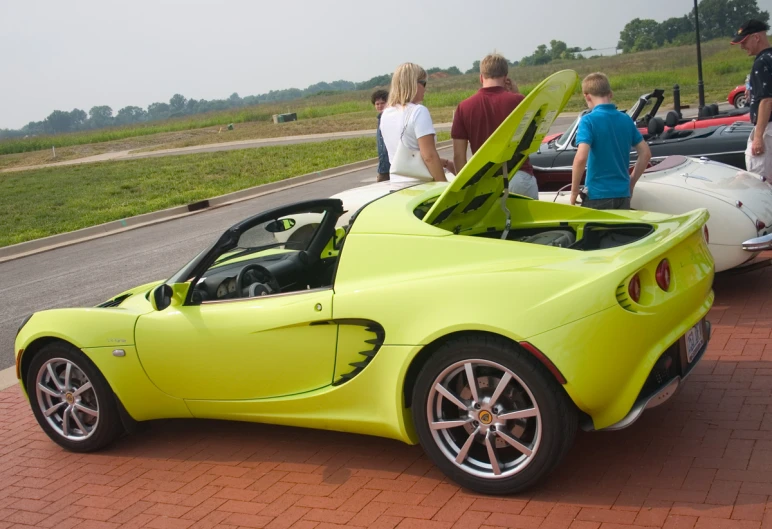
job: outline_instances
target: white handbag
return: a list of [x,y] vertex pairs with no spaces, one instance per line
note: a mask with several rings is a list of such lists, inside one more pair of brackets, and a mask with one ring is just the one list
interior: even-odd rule
[[421,156],[420,151],[412,149],[404,143],[403,138],[412,113],[412,108],[411,111],[406,113],[406,118],[394,158],[390,169],[390,173],[402,176],[431,181],[433,178]]

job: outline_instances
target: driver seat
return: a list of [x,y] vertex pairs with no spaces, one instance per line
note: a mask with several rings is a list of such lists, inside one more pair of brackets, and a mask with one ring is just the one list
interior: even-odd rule
[[665,128],[665,122],[661,118],[657,117],[653,117],[648,124],[648,133],[650,136],[650,140],[657,138],[664,132]]

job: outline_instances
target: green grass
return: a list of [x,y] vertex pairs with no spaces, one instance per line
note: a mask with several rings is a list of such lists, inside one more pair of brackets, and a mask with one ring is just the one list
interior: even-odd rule
[[[347,92],[211,113],[123,127],[59,135],[0,141],[0,155],[43,150],[47,149],[106,142],[141,136],[228,125],[228,123],[269,122],[276,113],[297,112],[299,121],[293,133],[302,135],[307,120],[332,116],[344,118],[372,111],[368,91]],[[575,69],[580,76],[596,71],[602,71],[609,75],[617,104],[622,108],[628,107],[643,93],[659,88],[666,89],[669,104],[673,84],[680,84],[683,104],[696,103],[697,97],[696,51],[694,45],[575,61],[560,61],[541,66],[511,68],[510,74],[524,94],[549,75],[561,69]],[[753,61],[740,51],[729,47],[723,38],[702,44],[706,102],[724,102],[729,90],[742,83]],[[480,84],[476,74],[430,79],[424,104],[432,111],[455,107],[460,101],[474,93]],[[578,90],[565,110],[573,111],[585,108]],[[308,125],[317,132],[320,124]]]
[[144,159],[131,161],[99,163],[0,174],[0,246],[5,246],[193,202],[250,187],[378,156],[373,137],[212,153]]

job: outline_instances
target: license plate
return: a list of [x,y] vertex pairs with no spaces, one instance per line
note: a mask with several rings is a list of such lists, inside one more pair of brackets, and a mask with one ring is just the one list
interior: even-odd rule
[[691,363],[695,356],[699,351],[703,345],[704,341],[703,334],[703,326],[702,322],[700,322],[687,332],[686,336],[687,358],[687,362]]

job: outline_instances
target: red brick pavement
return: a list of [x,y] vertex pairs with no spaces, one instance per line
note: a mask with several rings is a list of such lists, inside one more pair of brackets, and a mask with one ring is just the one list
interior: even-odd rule
[[274,426],[210,421],[164,421],[151,424],[141,434],[125,437],[107,451],[86,455],[65,453],[42,434],[17,386],[0,393],[0,527],[91,528],[171,528],[248,527],[322,529],[341,527],[420,529],[508,527],[518,529],[613,529],[655,527],[670,529],[772,529],[772,300],[772,267],[742,275],[716,278],[717,300],[709,318],[715,331],[708,352],[684,388],[670,403],[649,411],[631,427],[620,432],[581,433],[565,462],[542,486],[525,494],[503,498],[474,495],[449,482],[425,457],[420,448],[378,438]]

